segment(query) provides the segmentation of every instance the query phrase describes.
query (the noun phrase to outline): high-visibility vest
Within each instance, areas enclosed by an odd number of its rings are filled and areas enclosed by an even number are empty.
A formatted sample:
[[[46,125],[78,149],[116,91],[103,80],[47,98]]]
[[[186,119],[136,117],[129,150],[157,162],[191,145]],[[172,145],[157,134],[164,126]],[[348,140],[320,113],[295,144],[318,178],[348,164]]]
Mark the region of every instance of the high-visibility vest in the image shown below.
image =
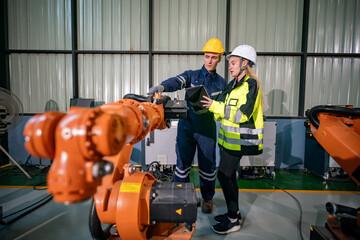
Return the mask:
[[[263,149],[263,129],[264,129],[262,108],[261,89],[258,90],[256,82],[251,82],[252,88],[250,91],[249,84],[250,81],[256,81],[255,79],[249,79],[249,75],[246,75],[242,84],[227,94],[224,102],[213,101],[213,102],[209,110],[214,113],[214,116],[221,124],[219,132],[218,143],[225,148],[234,151],[241,151],[242,146],[257,146],[258,151]],[[242,107],[246,109],[247,114],[241,111]]]

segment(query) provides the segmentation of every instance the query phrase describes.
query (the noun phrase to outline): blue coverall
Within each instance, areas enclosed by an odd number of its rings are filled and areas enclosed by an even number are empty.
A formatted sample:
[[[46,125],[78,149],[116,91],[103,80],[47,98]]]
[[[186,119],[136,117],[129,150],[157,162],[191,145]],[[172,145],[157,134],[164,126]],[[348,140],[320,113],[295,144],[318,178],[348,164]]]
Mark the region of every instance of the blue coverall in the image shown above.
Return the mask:
[[[176,144],[177,163],[175,171],[175,182],[190,182],[189,174],[197,146],[198,154],[198,160],[200,183],[200,187],[202,198],[206,200],[211,200],[215,193],[216,167],[216,126],[212,112],[208,112],[201,114],[195,113],[190,103],[186,102],[189,108],[188,118],[184,119],[180,119],[178,125]],[[214,99],[225,89],[227,84],[224,78],[217,74],[216,71],[209,73],[204,66],[201,69],[193,71],[189,70],[175,77],[170,78],[160,83],[164,88],[164,92],[171,92],[182,89],[199,85],[204,85],[210,97]]]

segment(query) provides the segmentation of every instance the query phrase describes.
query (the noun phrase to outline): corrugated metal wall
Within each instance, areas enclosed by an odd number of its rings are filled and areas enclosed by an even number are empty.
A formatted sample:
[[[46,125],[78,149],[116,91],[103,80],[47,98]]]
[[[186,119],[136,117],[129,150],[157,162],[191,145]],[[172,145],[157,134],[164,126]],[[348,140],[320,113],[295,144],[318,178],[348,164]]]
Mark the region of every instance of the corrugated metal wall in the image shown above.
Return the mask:
[[[305,107],[307,109],[317,105],[328,104],[351,105],[360,106],[360,59],[346,58],[312,58],[308,58],[307,66],[307,75]]]
[[[153,13],[153,50],[158,51],[201,51],[208,40],[215,37],[222,41],[225,45],[225,34],[226,28],[224,27],[226,22],[226,0],[184,0],[180,1],[154,0]],[[155,55],[153,59],[153,64],[154,68],[153,75],[153,84],[156,85],[170,77],[176,76],[187,70],[193,70],[200,69],[204,62],[204,56],[184,55]],[[221,62],[218,64],[217,71],[220,75],[224,76],[225,72],[224,67],[225,58],[223,57]],[[165,93],[173,98],[184,99],[184,90],[173,93]]]
[[[78,0],[78,48],[82,50],[102,50],[149,51],[149,29],[148,25],[149,13],[149,0],[113,0],[109,1],[95,0],[90,1],[86,0]],[[98,101],[112,102],[121,99],[126,93],[146,94],[149,87],[149,67],[148,55],[130,54],[120,55],[116,54],[112,55],[95,55],[87,54],[85,55],[79,55],[79,96],[85,98],[94,98]]]
[[[146,94],[149,87],[148,82],[148,74],[149,70],[148,55],[131,55],[127,54],[121,55],[116,54],[112,55],[91,55],[87,54],[85,55],[79,55],[79,86],[80,96],[84,98],[94,98],[98,101],[104,101],[107,103],[119,100],[127,93]]]
[[[43,112],[47,101],[53,100],[58,104],[61,111],[66,111],[73,93],[72,88],[72,64],[71,55],[57,54],[11,54],[9,58],[10,78],[11,91],[19,97],[24,106],[24,112],[30,113]],[[8,41],[9,49],[52,50],[71,50],[71,8],[69,0],[55,0],[51,1],[43,0],[12,0],[8,2]]]
[[[310,3],[309,29],[308,40],[308,52],[325,53],[360,53],[360,0],[311,0]]]
[[[308,51],[316,53],[360,53],[360,0],[349,0],[345,1],[337,0],[317,0],[310,2],[309,32],[308,39]],[[307,59],[307,64],[305,105],[306,109],[321,104],[346,104],[360,106],[360,58],[311,57]]]
[[[301,45],[303,5],[303,0],[231,0],[230,39],[230,50],[241,44],[247,44],[252,45],[259,52],[301,52]],[[268,57],[258,57],[258,63],[255,70],[263,87],[264,101],[264,114],[267,116],[296,116],[298,112],[300,77],[300,57]]]
[[[59,54],[11,54],[9,58],[9,64],[11,80],[11,91],[21,100],[23,107],[25,113],[35,113],[44,112],[45,110],[46,103],[51,100],[55,101],[59,107],[59,111],[66,111],[73,93],[72,72],[72,60],[71,55]]]
[[[149,50],[148,42],[149,34],[148,22],[149,16],[149,0],[109,0],[105,1],[99,0],[78,0],[78,48],[82,50]]]
[[[253,46],[258,52],[299,52],[301,49],[301,44],[303,5],[303,0],[231,0],[230,39],[230,50],[241,44],[248,44]]]
[[[78,50],[108,50],[149,51],[149,0],[111,0],[107,1],[95,0],[77,0],[78,30]],[[302,20],[304,0],[231,0],[229,39],[230,50],[240,44],[248,43],[261,52],[301,52]],[[208,39],[218,37],[225,45],[226,17],[226,0],[153,0],[153,51],[200,51]],[[8,0],[8,11],[9,49],[71,50],[71,0]],[[51,98],[57,101],[62,111],[66,111],[69,106],[69,100],[72,96],[72,62],[71,55],[37,54],[12,54],[10,56],[10,78],[11,90],[23,101],[25,112],[42,112],[46,102]],[[78,58],[79,70],[79,96],[109,102],[117,100],[127,93],[145,94],[149,86],[149,54],[80,54]],[[310,0],[308,52],[327,53],[360,53],[360,0],[337,1],[321,0]],[[307,62],[306,87],[306,107],[324,103],[360,105],[359,94],[359,58],[341,58],[310,57]],[[297,116],[299,101],[300,57],[260,56],[255,70],[263,86],[266,115]],[[157,84],[169,77],[179,74],[186,70],[200,68],[203,63],[203,56],[186,55],[153,55],[153,85]],[[225,57],[216,69],[220,75],[225,75]],[[171,96],[183,97],[183,92]],[[325,94],[331,90],[331,96]]]
[[[207,40],[215,37],[225,43],[226,5],[226,0],[184,0],[178,1],[158,0],[154,0],[153,13],[153,24],[154,50],[173,51],[200,51],[204,46]]]
[[[8,44],[9,49],[30,49],[53,50],[71,50],[71,0],[7,0],[8,8]]]
[[[296,116],[298,112],[300,79],[300,57],[275,57],[267,56],[265,57],[258,57],[256,69],[254,69],[262,85],[263,89],[264,115],[269,116]]]

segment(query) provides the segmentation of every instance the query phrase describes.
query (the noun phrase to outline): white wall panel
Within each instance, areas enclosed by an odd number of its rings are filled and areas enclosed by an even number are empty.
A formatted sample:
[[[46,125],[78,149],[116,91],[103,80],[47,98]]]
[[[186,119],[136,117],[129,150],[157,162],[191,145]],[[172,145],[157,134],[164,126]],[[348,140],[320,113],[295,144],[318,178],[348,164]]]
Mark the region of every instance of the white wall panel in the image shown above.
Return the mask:
[[[45,108],[46,102],[53,99],[58,104],[60,111],[67,111],[73,91],[72,78],[72,68],[71,55],[56,54],[11,54],[9,58],[10,78],[10,86],[13,93],[19,97],[23,105],[25,113],[35,113],[44,112]]]
[[[215,37],[221,40],[224,46],[225,36],[226,4],[226,0],[154,0],[153,7],[153,28],[154,50],[171,51],[201,51],[205,44],[208,40]]]
[[[312,0],[310,4],[308,46],[308,52],[341,53],[360,53],[360,0]]]
[[[109,0],[105,1],[99,0],[78,0],[78,48],[82,50],[149,50],[148,41],[149,31],[148,27],[149,11],[149,0]]]
[[[153,58],[153,64],[154,68],[153,73],[153,84],[154,86],[159,84],[163,81],[171,77],[174,77],[188,70],[198,70],[203,66],[204,62],[204,55],[197,56],[191,55],[186,56],[172,55],[155,55]],[[184,99],[185,90],[181,90],[173,93],[165,93],[173,98]],[[221,62],[217,66],[217,73],[223,77],[225,72],[224,69],[224,65],[225,57],[223,56]]]
[[[62,50],[67,50],[71,49],[71,0],[54,0],[50,1],[46,0],[8,0],[8,35],[9,49],[21,49]]]
[[[307,109],[317,105],[328,104],[353,105],[360,108],[360,58],[308,58],[307,66],[306,85],[306,90],[305,109]]]
[[[260,56],[257,61],[257,65],[254,70],[258,77],[263,89],[264,115],[269,116],[297,116],[298,112],[300,77],[300,57],[282,57]]]
[[[148,55],[131,55],[127,54],[121,55],[93,55],[87,54],[85,55],[79,55],[79,97],[84,98],[95,98],[96,101],[104,101],[107,103],[119,100],[126,94],[130,93],[146,95],[149,85],[148,73],[149,71]]]
[[[303,0],[231,0],[230,27],[230,50],[241,44],[248,44],[254,47],[258,52],[297,52],[301,50],[302,19],[303,9]]]

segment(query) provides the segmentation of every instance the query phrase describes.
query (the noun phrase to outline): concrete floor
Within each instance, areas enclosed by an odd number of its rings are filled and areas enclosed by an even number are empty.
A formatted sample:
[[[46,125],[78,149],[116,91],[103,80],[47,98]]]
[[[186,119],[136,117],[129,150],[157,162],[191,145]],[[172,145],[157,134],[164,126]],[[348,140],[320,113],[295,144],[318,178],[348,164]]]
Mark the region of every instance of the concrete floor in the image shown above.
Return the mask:
[[[199,208],[195,231],[193,239],[215,240],[220,239],[269,239],[300,239],[299,224],[300,214],[298,206],[292,197],[283,192],[271,191],[250,191],[240,192],[240,208],[244,221],[242,229],[238,232],[227,235],[218,235],[211,230],[211,225],[215,224],[212,219],[215,215],[224,213],[226,209],[225,202],[221,191],[217,191],[214,198],[215,208],[213,214],[203,214]],[[10,225],[0,226],[0,239],[5,240],[40,240],[44,239],[59,240],[72,240],[91,239],[88,227],[88,217],[90,205],[90,200],[66,206],[52,201]],[[329,201],[357,208],[360,202],[360,193],[329,193],[296,191],[290,193],[299,200],[302,208],[302,229],[303,239],[309,239],[311,225],[323,226],[327,218],[327,213],[325,209],[325,203]],[[45,190],[37,190],[18,188],[0,188],[0,205],[3,209],[3,216],[6,216],[43,198],[48,194]],[[4,219],[4,221],[10,221],[15,215]]]

